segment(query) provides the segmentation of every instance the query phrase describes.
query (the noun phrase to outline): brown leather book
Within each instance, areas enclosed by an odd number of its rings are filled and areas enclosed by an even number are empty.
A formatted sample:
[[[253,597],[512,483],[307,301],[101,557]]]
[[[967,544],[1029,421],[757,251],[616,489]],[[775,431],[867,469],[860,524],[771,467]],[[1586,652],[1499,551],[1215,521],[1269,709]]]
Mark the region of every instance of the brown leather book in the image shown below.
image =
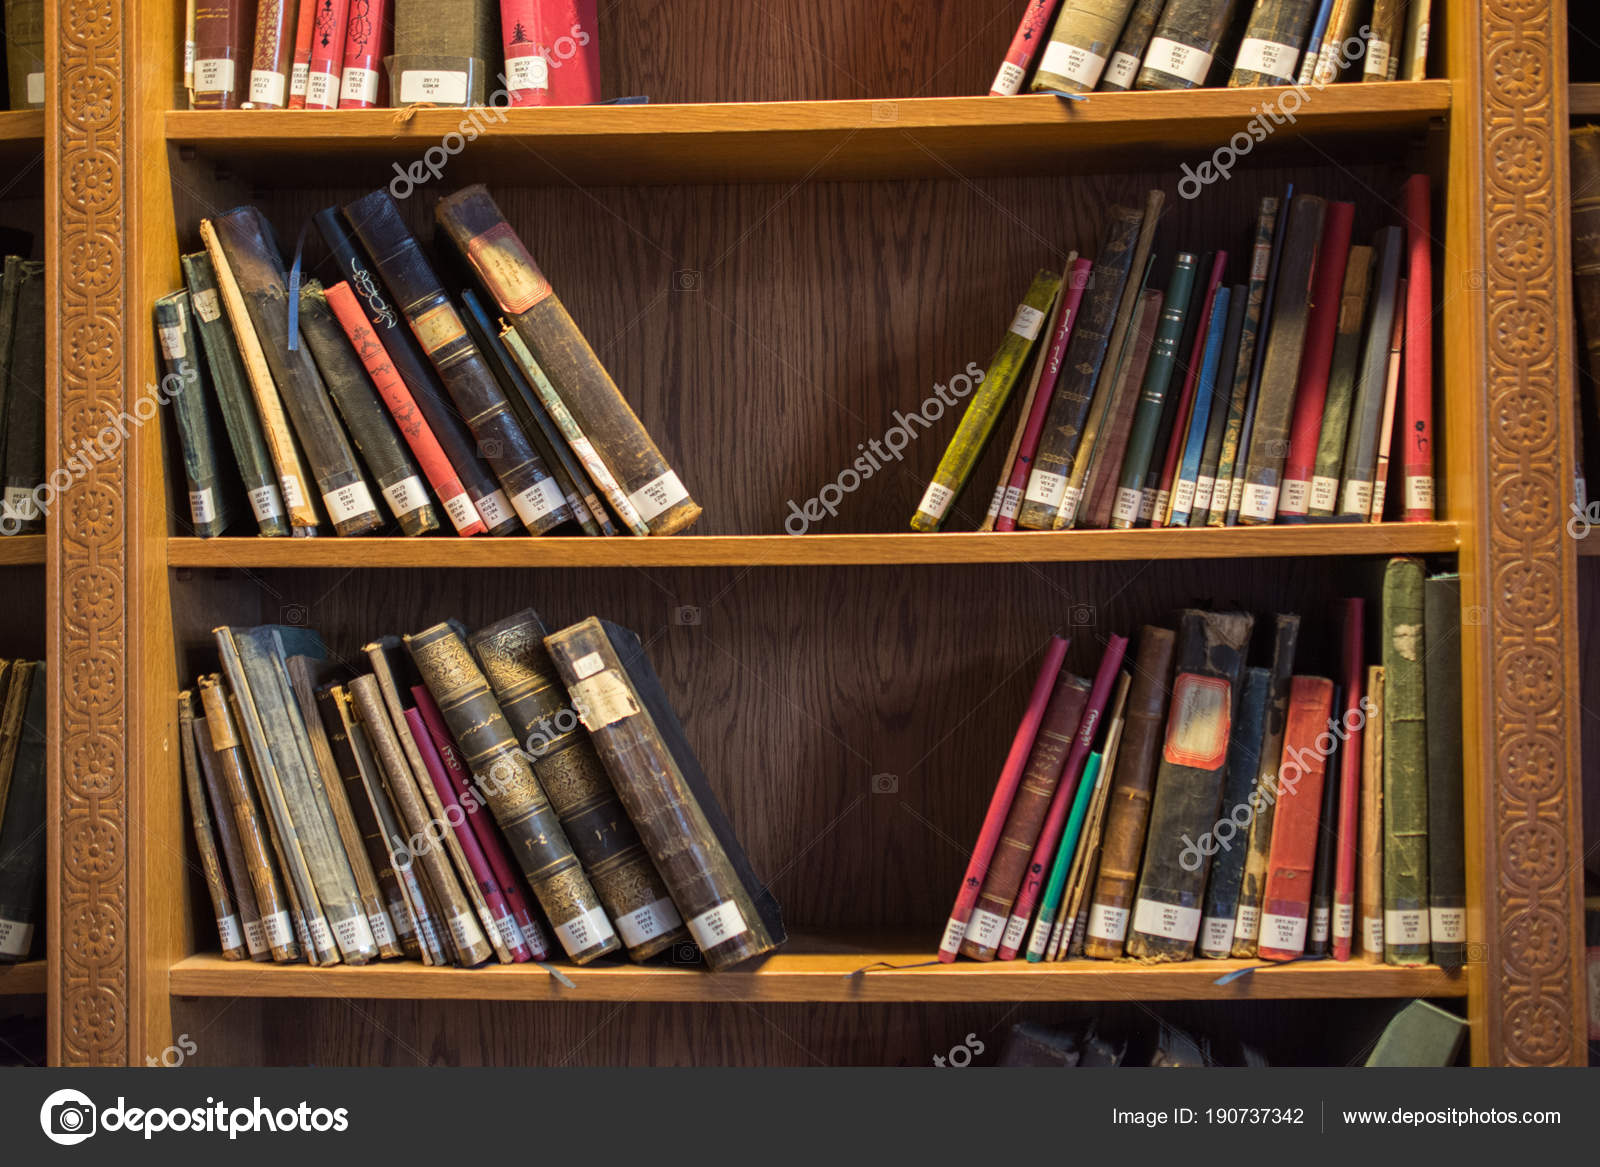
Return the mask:
[[[1090,680],[1062,671],[1049,700],[1019,786],[967,928],[960,954],[979,960],[993,960],[1001,944],[1007,923],[1080,723],[1091,687]]]
[[[178,696],[179,742],[185,790],[189,807],[191,824],[204,880],[208,890],[218,931],[222,954],[227,960],[244,960],[249,955],[241,921],[223,869],[220,848],[204,791],[196,747],[193,696],[192,691],[184,690]]]
[[[287,107],[289,76],[292,64],[294,34],[299,2],[310,3],[314,0],[259,0],[256,16],[248,90],[249,103],[255,108],[280,109]]]
[[[195,49],[193,103],[195,109],[236,109],[248,99],[257,8],[256,0],[197,0],[195,11]]]
[[[1144,292],[1130,358],[1124,363],[1111,406],[1101,447],[1096,453],[1086,486],[1081,526],[1104,529],[1110,525],[1111,512],[1140,396],[1140,389],[1148,366],[1164,300],[1163,292],[1152,289]]]
[[[273,958],[266,941],[251,877],[231,808],[222,789],[210,733],[205,718],[201,715],[193,720],[192,742],[230,889],[233,893],[249,956],[252,960],[270,962]]]
[[[1083,953],[1090,958],[1113,959],[1122,955],[1140,864],[1170,690],[1176,639],[1173,630],[1147,625],[1141,631],[1134,676],[1105,819],[1099,870],[1091,900]]]
[[[390,81],[397,108],[420,103],[449,106],[482,106],[489,91],[486,83],[500,67],[499,4],[496,0],[454,0],[442,4],[435,0],[394,0],[394,55],[389,59]]]

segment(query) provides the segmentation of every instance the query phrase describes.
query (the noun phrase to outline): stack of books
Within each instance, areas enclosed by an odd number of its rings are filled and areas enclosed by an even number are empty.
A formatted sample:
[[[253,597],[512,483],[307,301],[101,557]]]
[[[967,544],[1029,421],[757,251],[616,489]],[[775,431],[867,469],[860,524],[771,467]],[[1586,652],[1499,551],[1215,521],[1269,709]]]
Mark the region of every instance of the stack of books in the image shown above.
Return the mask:
[[[637,962],[660,956],[721,970],[771,950],[786,939],[778,906],[750,866],[635,635],[593,618],[551,634],[530,608],[474,634],[452,622],[365,645],[364,671],[333,664],[316,632],[281,626],[216,629],[221,672],[198,678],[199,709],[190,690],[179,695],[180,745],[194,832],[225,958],[352,965],[408,956],[433,966],[540,961],[559,953],[578,965],[623,953]]]
[[[1458,575],[1426,576],[1420,560],[1399,557],[1386,564],[1382,586],[1380,660],[1364,660],[1365,606],[1360,598],[1341,600],[1331,622],[1338,645],[1318,646],[1294,613],[1258,621],[1245,612],[1184,610],[1174,629],[1145,626],[1129,672],[1125,637],[1110,636],[1092,680],[1064,670],[1067,642],[1053,638],[997,785],[941,944],[939,959],[1005,960],[1254,958],[1283,961],[1315,956],[1403,965],[1460,966],[1466,949]]]
[[[0,536],[42,531],[46,510],[55,491],[47,484],[47,463],[45,447],[45,384],[46,362],[45,319],[45,264],[9,255],[4,258],[4,273],[0,283],[0,489]]]
[[[20,962],[41,949],[38,924],[42,918],[46,883],[46,763],[45,746],[47,689],[45,663],[21,660],[0,660],[0,963]]]
[[[286,271],[270,225],[256,208],[244,207],[199,225],[205,250],[182,257],[187,286],[155,303],[156,332],[167,371],[160,394],[175,413],[194,534],[220,536],[248,509],[261,536],[314,535],[326,522],[339,536],[380,532],[390,523],[408,537],[450,528],[458,535],[542,534],[568,526],[589,535],[666,535],[686,530],[701,513],[486,190],[474,185],[439,202],[436,217],[478,286],[451,295],[385,189],[314,216],[341,280],[328,286]],[[226,429],[226,453],[215,438]]]

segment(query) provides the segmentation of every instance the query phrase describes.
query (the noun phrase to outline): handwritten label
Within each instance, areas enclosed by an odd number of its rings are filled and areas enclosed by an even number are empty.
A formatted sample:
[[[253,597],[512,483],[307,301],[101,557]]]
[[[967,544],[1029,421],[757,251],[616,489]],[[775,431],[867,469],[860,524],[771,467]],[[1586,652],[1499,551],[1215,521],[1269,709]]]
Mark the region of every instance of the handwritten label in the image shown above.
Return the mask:
[[[1209,771],[1217,769],[1225,758],[1231,723],[1230,684],[1225,678],[1186,673],[1179,676],[1173,687],[1169,727],[1164,746],[1164,759],[1173,765],[1186,766]]]

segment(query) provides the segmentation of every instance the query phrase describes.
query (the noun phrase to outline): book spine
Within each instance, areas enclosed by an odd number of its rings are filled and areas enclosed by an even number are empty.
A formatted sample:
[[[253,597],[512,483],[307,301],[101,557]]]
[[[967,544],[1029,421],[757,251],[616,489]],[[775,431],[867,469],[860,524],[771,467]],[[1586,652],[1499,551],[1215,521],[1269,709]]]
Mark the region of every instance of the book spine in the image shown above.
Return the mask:
[[[1097,86],[1097,90],[1118,92],[1131,90],[1135,83],[1145,52],[1167,0],[1136,0],[1130,12]]]
[[[386,62],[397,107],[420,103],[464,107],[485,105],[489,75],[499,56],[498,0],[457,0],[446,7],[429,0],[394,0],[394,53]]]
[[[1332,918],[1332,947],[1335,960],[1350,960],[1357,926],[1355,897],[1362,773],[1367,725],[1370,719],[1370,706],[1364,685],[1363,641],[1365,630],[1365,602],[1359,598],[1347,598],[1340,604],[1343,743],[1339,755],[1338,830]]]
[[[218,458],[198,363],[198,347],[190,320],[187,292],[177,292],[158,299],[155,306],[155,323],[162,359],[176,390],[168,395],[177,425],[188,496],[190,520],[196,535],[205,539],[224,534],[231,518],[219,477]]]
[[[511,105],[516,108],[551,104],[550,63],[540,48],[542,40],[540,0],[501,0],[500,11],[503,52],[506,69],[505,82]]]
[[[1141,632],[1123,733],[1108,798],[1100,865],[1091,900],[1085,940],[1085,956],[1112,960],[1122,955],[1134,899],[1161,746],[1161,729],[1165,720],[1172,676],[1175,642],[1173,631],[1148,625]]]
[[[16,285],[16,302],[10,358],[0,369],[5,372],[7,385],[3,472],[4,495],[0,497],[0,515],[9,521],[0,523],[0,532],[12,534],[43,529],[44,514],[39,489],[55,459],[46,452],[46,394],[45,275],[43,263],[8,257],[6,267],[16,271],[15,282],[8,275],[6,283]]]
[[[387,80],[383,70],[383,59],[387,54],[392,31],[391,0],[351,0],[343,51],[338,104],[339,109],[372,108],[387,105]]]
[[[298,0],[297,24],[289,80],[287,109],[304,109],[306,104],[307,85],[309,78],[314,28],[318,8],[324,0]]]
[[[1268,668],[1254,667],[1245,671],[1237,723],[1230,737],[1226,779],[1220,811],[1213,835],[1216,848],[1206,889],[1198,948],[1199,955],[1219,959],[1229,957],[1234,938],[1250,823],[1257,810],[1253,799],[1272,687],[1272,673]]]
[[[1149,43],[1134,87],[1140,90],[1196,88],[1205,85],[1220,41],[1233,20],[1239,0],[1168,0]]]
[[[1378,431],[1379,436],[1372,489],[1370,521],[1379,524],[1383,519],[1401,371],[1406,315],[1397,308],[1406,301],[1407,281],[1402,277],[1398,282],[1396,292],[1396,310],[1389,345],[1383,405]]]
[[[1335,0],[1327,29],[1315,63],[1311,83],[1320,89],[1338,80],[1345,64],[1355,59],[1355,54],[1346,51],[1347,46],[1359,49],[1361,43],[1356,34],[1363,4],[1358,0]]]
[[[1460,576],[1451,574],[1431,576],[1424,584],[1426,756],[1428,800],[1427,830],[1429,933],[1432,962],[1450,970],[1462,966],[1466,956],[1466,897],[1461,675]]]
[[[597,0],[539,0],[538,37],[533,50],[546,61],[549,72],[549,95],[547,105],[592,105],[601,102],[601,80],[598,45]]]
[[[1406,20],[1406,32],[1404,53],[1399,66],[1402,79],[1415,81],[1425,79],[1427,75],[1426,67],[1430,36],[1430,18],[1431,0],[1410,0]]]
[[[1330,717],[1325,728],[1332,738],[1331,750],[1325,756],[1323,788],[1319,811],[1314,873],[1311,888],[1310,921],[1305,951],[1307,955],[1324,958],[1331,955],[1331,928],[1337,842],[1337,821],[1340,792],[1338,777],[1347,745],[1347,737],[1341,721]],[[1333,685],[1331,709],[1337,714],[1343,709],[1343,691],[1341,686]]]
[[[1050,869],[1049,876],[1028,941],[1026,952],[1029,962],[1036,960],[1035,951],[1041,956],[1048,947],[1050,937],[1059,927],[1066,884],[1080,857],[1079,844],[1091,799],[1097,787],[1103,758],[1097,753],[1092,753],[1086,763],[1082,782],[1073,800],[1061,841]]]
[[[1053,26],[1031,86],[1033,92],[1052,91],[1078,93],[1090,92],[1096,87],[1106,67],[1132,6],[1133,0],[1065,0]]]
[[[1383,901],[1385,930],[1385,963],[1399,965],[1426,963],[1430,955],[1430,927],[1428,894],[1428,763],[1424,664],[1427,652],[1423,598],[1423,566],[1420,560],[1402,557],[1390,560],[1383,579],[1382,657],[1385,676]]]
[[[348,23],[350,0],[317,0],[304,105],[307,109],[330,110],[338,107],[342,82],[342,68]]]
[[[1367,675],[1368,717],[1363,739],[1361,792],[1359,885],[1360,945],[1363,961],[1383,964],[1385,947],[1384,886],[1384,829],[1385,680],[1383,666],[1369,666]]]
[[[1211,254],[1211,269],[1200,308],[1186,325],[1186,342],[1179,353],[1188,352],[1181,395],[1174,400],[1169,396],[1155,450],[1166,449],[1155,481],[1156,491],[1148,517],[1153,527],[1168,526],[1172,492],[1202,370],[1214,302],[1220,291],[1222,278],[1226,266],[1227,252],[1219,251]],[[1151,486],[1151,478],[1147,474],[1146,489]],[[1141,514],[1145,506],[1141,496]]]
[[[1354,397],[1355,384],[1361,357],[1362,326],[1366,314],[1368,283],[1372,271],[1373,249],[1366,246],[1352,246],[1345,269],[1328,382],[1328,387],[1308,501],[1308,514],[1313,517],[1331,517],[1338,504],[1339,485]]]
[[[13,761],[4,821],[0,823],[0,962],[21,961],[29,955],[47,880],[46,810],[47,767],[46,763],[47,679],[43,661],[33,667],[17,749]]]
[[[1371,513],[1380,423],[1383,409],[1396,305],[1400,257],[1400,228],[1384,228],[1377,234],[1377,278],[1372,295],[1372,309],[1368,315],[1364,350],[1348,427],[1338,515],[1365,522]]]
[[[471,186],[439,202],[435,218],[478,275],[510,324],[514,327],[583,432],[594,445],[652,535],[682,533],[699,517],[700,509],[640,423],[565,308],[483,186]]]
[[[1121,377],[1106,424],[1104,441],[1097,459],[1097,464],[1086,483],[1082,508],[1083,526],[1102,529],[1109,526],[1144,382],[1160,327],[1164,304],[1164,293],[1150,289],[1143,296],[1138,328],[1131,341],[1132,351],[1121,372]]]
[[[1296,81],[1302,49],[1306,48],[1319,0],[1256,0],[1237,52],[1233,71],[1228,83],[1230,87],[1260,87],[1292,84]]]
[[[178,696],[179,741],[185,790],[189,805],[191,825],[200,861],[201,871],[209,893],[224,958],[231,960],[245,960],[249,955],[241,922],[224,874],[216,834],[203,789],[196,746],[193,692],[184,689]]]
[[[581,965],[620,948],[622,944],[580,864],[525,751],[519,750],[513,733],[461,635],[443,623],[405,640],[414,662],[462,752],[462,756],[518,858],[520,866],[569,957]]]
[[[688,932],[631,821],[627,817],[604,766],[567,701],[567,693],[543,644],[547,631],[535,611],[528,609],[472,635],[468,642],[521,746],[533,756],[533,767],[583,867],[633,959],[641,962],[688,937]]]
[[[1106,808],[1114,769],[1126,723],[1127,702],[1133,678],[1128,672],[1119,678],[1117,693],[1103,749],[1097,757],[1100,765],[1095,777],[1095,792],[1092,798],[1075,869],[1069,876],[1060,922],[1051,937],[1048,958],[1053,961],[1083,958],[1083,935],[1088,917],[1090,893],[1097,875],[1100,859]]]
[[[1333,683],[1326,678],[1301,676],[1293,677],[1283,751],[1278,770],[1278,805],[1272,839],[1257,953],[1261,959],[1283,961],[1297,959],[1306,951],[1327,753],[1318,747],[1319,736],[1327,733],[1333,702]]]
[[[1012,96],[1019,93],[1031,67],[1039,44],[1045,37],[1045,29],[1057,4],[1057,0],[1030,0],[989,91],[989,96]]]
[[[1339,0],[1321,0],[1316,5],[1316,11],[1301,59],[1298,73],[1296,77],[1296,84],[1302,87],[1311,86],[1316,71],[1316,67],[1325,39],[1328,35],[1330,19]]]
[[[1327,206],[1311,287],[1304,348],[1294,398],[1293,420],[1283,470],[1283,484],[1277,507],[1279,518],[1290,521],[1302,520],[1309,512],[1319,439],[1327,406],[1328,385],[1341,306],[1340,292],[1347,266],[1354,205],[1346,202],[1330,202]]]
[[[993,428],[1029,358],[1060,291],[1060,276],[1043,268],[1037,272],[1025,298],[983,376],[977,380],[977,388],[928,485],[911,520],[911,530],[926,532],[938,530],[987,444]]]
[[[1433,440],[1432,299],[1433,295],[1429,177],[1420,173],[1407,180],[1402,189],[1402,214],[1406,229],[1405,367],[1404,418],[1402,458],[1404,522],[1431,521],[1434,514]],[[1427,0],[1412,0],[1412,10],[1422,9],[1426,21]]]
[[[1279,198],[1269,196],[1260,201],[1247,286],[1246,310],[1232,380],[1227,419],[1220,451],[1214,491],[1207,526],[1224,527],[1242,439],[1251,372],[1263,325],[1263,311],[1276,226],[1280,216]]]
[[[1371,31],[1368,38],[1362,80],[1367,82],[1391,80],[1395,79],[1402,49],[1403,23],[1407,0],[1374,0],[1371,17]]]
[[[1230,306],[1230,289],[1221,286],[1215,293],[1207,336],[1181,463],[1173,490],[1168,526],[1187,526],[1196,500],[1200,463],[1207,431]]]
[[[1217,469],[1231,401],[1232,380],[1242,334],[1247,297],[1247,284],[1235,284],[1229,288],[1229,316],[1227,320],[1224,345],[1221,351],[1198,471],[1190,524],[1194,526],[1205,525],[1215,493]]]
[[[1056,635],[1048,643],[1022,719],[1015,734],[971,855],[939,947],[938,956],[943,963],[953,961],[959,953],[975,907],[1006,824],[1065,657],[1069,641]]]
[[[252,108],[275,109],[286,108],[289,95],[289,73],[292,66],[293,41],[291,32],[297,8],[297,0],[259,0],[249,87],[249,103]]]
[[[195,9],[195,55],[193,75],[193,109],[236,109],[248,96],[250,73],[249,68],[256,13],[255,0],[198,0]]]
[[[230,805],[222,788],[220,770],[205,716],[194,718],[192,737],[212,823],[227,874],[227,883],[233,892],[249,958],[256,961],[269,962],[274,958],[267,943],[244,849]]]

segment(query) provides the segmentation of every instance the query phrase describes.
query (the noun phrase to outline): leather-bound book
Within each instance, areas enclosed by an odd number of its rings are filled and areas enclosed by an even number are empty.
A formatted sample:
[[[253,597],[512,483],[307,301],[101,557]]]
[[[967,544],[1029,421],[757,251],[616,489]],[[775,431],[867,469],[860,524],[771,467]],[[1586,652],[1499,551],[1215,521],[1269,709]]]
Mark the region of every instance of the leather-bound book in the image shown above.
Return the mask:
[[[527,879],[569,957],[581,965],[619,949],[622,943],[574,852],[525,750],[521,750],[488,682],[472,656],[462,630],[450,624],[440,624],[404,639],[418,672],[435,701]]]
[[[1466,897],[1460,629],[1460,576],[1450,573],[1429,577],[1424,584],[1426,745],[1428,804],[1428,877],[1429,932],[1432,962],[1446,968],[1457,968],[1466,960]]]
[[[1144,843],[1171,683],[1176,638],[1172,630],[1146,625],[1141,631],[1130,695],[1106,812],[1099,871],[1093,891],[1085,941],[1085,956],[1112,960],[1123,953]]]
[[[319,6],[329,0],[299,0],[293,48],[287,109],[305,109],[312,50],[313,31]]]
[[[1277,804],[1277,779],[1286,728],[1291,682],[1300,627],[1298,614],[1280,614],[1275,617],[1271,663],[1272,682],[1259,755],[1258,775],[1252,785],[1251,802],[1253,813],[1250,820],[1243,875],[1239,894],[1232,954],[1236,957],[1255,957]]]
[[[1128,954],[1137,958],[1180,960],[1191,958],[1201,923],[1203,894],[1210,858],[1195,841],[1215,828],[1224,783],[1230,731],[1237,709],[1240,679],[1253,621],[1249,614],[1237,612],[1207,612],[1190,609],[1181,614],[1171,704],[1150,813],[1150,826],[1128,938]]]
[[[0,819],[3,819],[13,763],[20,740],[22,725],[34,663],[26,661],[0,661]]]
[[[1286,730],[1278,770],[1277,801],[1257,949],[1261,960],[1292,960],[1305,953],[1308,936],[1314,871],[1328,755],[1317,747],[1319,735],[1327,734],[1333,703],[1333,683],[1326,678],[1299,676],[1292,679]]]
[[[1201,956],[1220,959],[1229,957],[1232,948],[1249,837],[1249,825],[1256,812],[1255,790],[1272,686],[1272,671],[1264,667],[1251,667],[1245,671],[1238,718],[1230,737],[1227,775],[1220,812],[1213,834],[1217,847],[1207,883],[1198,949]]]
[[[192,690],[183,690],[178,696],[179,749],[186,799],[189,805],[190,821],[202,874],[211,902],[223,957],[230,960],[245,960],[249,955],[241,921],[223,869],[221,852],[203,786],[195,740],[195,722]]]
[[[32,666],[19,739],[12,766],[4,817],[0,824],[0,963],[26,960],[33,945],[34,930],[42,912],[46,879],[46,727],[47,679],[43,661]]]
[[[299,3],[311,3],[315,0],[258,0],[257,14],[249,83],[249,103],[253,108],[272,109],[286,108],[289,96],[289,77],[292,67],[294,33]]]
[[[1230,314],[1231,289],[1219,286],[1214,292],[1210,308],[1210,321],[1207,329],[1192,402],[1189,407],[1187,431],[1171,492],[1170,502],[1164,525],[1173,527],[1188,526],[1198,498],[1198,476],[1223,351],[1226,345],[1226,332]]]
[[[567,692],[543,643],[549,631],[531,607],[473,634],[468,641],[516,738],[533,759],[533,767],[588,877],[633,959],[643,961],[689,936],[665,885],[623,807],[594,745],[567,703]]]
[[[1370,246],[1351,246],[1343,278],[1323,416],[1318,440],[1307,512],[1312,517],[1331,517],[1338,504],[1339,485],[1352,409],[1356,380],[1361,359],[1361,346],[1374,253]]]
[[[1371,513],[1382,416],[1386,394],[1391,343],[1393,337],[1404,235],[1398,226],[1380,229],[1375,240],[1376,262],[1363,348],[1347,434],[1338,512],[1340,517],[1365,522]]]
[[[1225,337],[1213,390],[1213,399],[1200,458],[1193,506],[1189,526],[1207,526],[1210,507],[1218,485],[1217,476],[1223,440],[1231,408],[1233,377],[1243,336],[1244,320],[1248,305],[1248,285],[1240,283],[1229,286],[1229,316],[1225,326]]]
[[[1266,196],[1259,203],[1247,282],[1246,309],[1232,375],[1232,385],[1207,526],[1224,527],[1232,490],[1232,483],[1242,458],[1241,449],[1251,376],[1263,324],[1263,312],[1275,233],[1282,209],[1280,201],[1276,196]]]
[[[6,66],[10,103],[11,110],[44,109],[47,95],[45,53],[45,0],[4,0],[5,25]]]
[[[201,778],[211,823],[226,873],[226,880],[234,898],[247,952],[252,961],[271,962],[273,957],[265,938],[259,907],[236,823],[224,791],[210,732],[204,716],[193,717],[191,738]]]
[[[156,300],[154,317],[159,349],[170,388],[168,399],[175,419],[188,502],[188,515],[196,536],[213,537],[224,534],[230,521],[230,509],[221,483],[208,394],[200,374],[198,343],[191,321],[188,293],[179,291]]]
[[[1259,87],[1289,85],[1297,79],[1302,51],[1305,47],[1320,0],[1255,0],[1233,67],[1229,87]]]
[[[449,106],[484,106],[488,81],[500,67],[498,0],[460,0],[442,5],[435,0],[394,0],[394,53],[389,62],[390,82],[397,107],[421,103]]]
[[[1371,31],[1367,39],[1366,53],[1361,80],[1366,82],[1396,80],[1403,46],[1404,19],[1408,0],[1373,0],[1370,22]]]
[[[1135,85],[1140,90],[1196,88],[1206,85],[1218,47],[1229,27],[1239,6],[1239,0],[1168,0],[1147,47]]]
[[[315,0],[315,14],[313,22],[304,108],[329,110],[338,107],[342,80],[342,66],[349,12],[350,0]]]
[[[1098,84],[1131,9],[1134,0],[1064,0],[1050,33],[1050,38],[1031,84],[1032,91],[1090,92]]]
[[[993,960],[1002,943],[1014,901],[1027,870],[1085,708],[1090,690],[1090,680],[1063,671],[1058,677],[1032,746],[1020,786],[1013,800],[960,949],[962,955],[981,960]]]
[[[343,109],[380,107],[388,104],[388,84],[382,61],[389,53],[392,37],[391,0],[351,0],[343,51],[338,108]]]
[[[631,507],[653,535],[682,533],[699,517],[700,509],[633,412],[566,309],[484,187],[475,184],[439,201],[435,211],[439,223],[467,260],[509,324],[519,334],[582,431],[621,486]]]
[[[367,375],[363,365],[335,317],[319,281],[310,280],[301,289],[299,319],[304,342],[309,346],[331,397],[386,504],[404,534],[414,536],[438,529],[439,520],[417,465]]]
[[[38,489],[45,481],[50,462],[45,450],[45,264],[6,257],[6,288],[16,287],[15,317],[9,322],[12,335],[8,360],[0,363],[0,372],[6,375],[4,443],[0,465],[3,469],[4,507],[0,512],[10,520],[0,530],[10,534],[42,530],[44,513],[38,498]],[[4,307],[0,305],[0,328],[5,328]]]
[[[1390,560],[1384,574],[1382,602],[1382,656],[1385,678],[1383,805],[1384,809],[1384,877],[1385,963],[1398,965],[1423,964],[1430,959],[1429,881],[1428,742],[1425,683],[1424,567],[1420,559],[1400,557]]]
[[[349,205],[344,212],[357,236],[362,240],[400,309],[499,479],[515,512],[529,532],[538,536],[573,518],[571,512],[546,466],[518,425],[484,358],[466,332],[464,324],[419,243],[403,221],[397,205],[387,190],[378,190]]]
[[[255,207],[242,207],[212,221],[215,231],[259,340],[266,361],[316,481],[318,493],[338,535],[356,535],[379,529],[383,521],[359,462],[341,426],[325,384],[306,344],[289,334],[289,299],[286,274],[270,226]]]
[[[1143,58],[1167,0],[1136,0],[1130,11],[1097,87],[1099,91],[1121,92],[1130,90],[1134,87]]]
[[[197,0],[195,11],[195,47],[193,108],[212,110],[237,108],[248,99],[257,7],[256,0]]]
[[[752,867],[710,786],[637,636],[612,624],[590,619],[551,635],[546,642],[577,712],[591,736],[622,800],[709,966],[718,971],[770,950],[786,939],[778,905]]]
[[[1096,464],[1086,481],[1080,526],[1101,529],[1108,527],[1131,437],[1135,417],[1142,398],[1141,392],[1163,319],[1164,293],[1149,289],[1141,296],[1137,329],[1130,340],[1130,353],[1118,375],[1122,383],[1117,386],[1106,422],[1102,445],[1096,455]]]

